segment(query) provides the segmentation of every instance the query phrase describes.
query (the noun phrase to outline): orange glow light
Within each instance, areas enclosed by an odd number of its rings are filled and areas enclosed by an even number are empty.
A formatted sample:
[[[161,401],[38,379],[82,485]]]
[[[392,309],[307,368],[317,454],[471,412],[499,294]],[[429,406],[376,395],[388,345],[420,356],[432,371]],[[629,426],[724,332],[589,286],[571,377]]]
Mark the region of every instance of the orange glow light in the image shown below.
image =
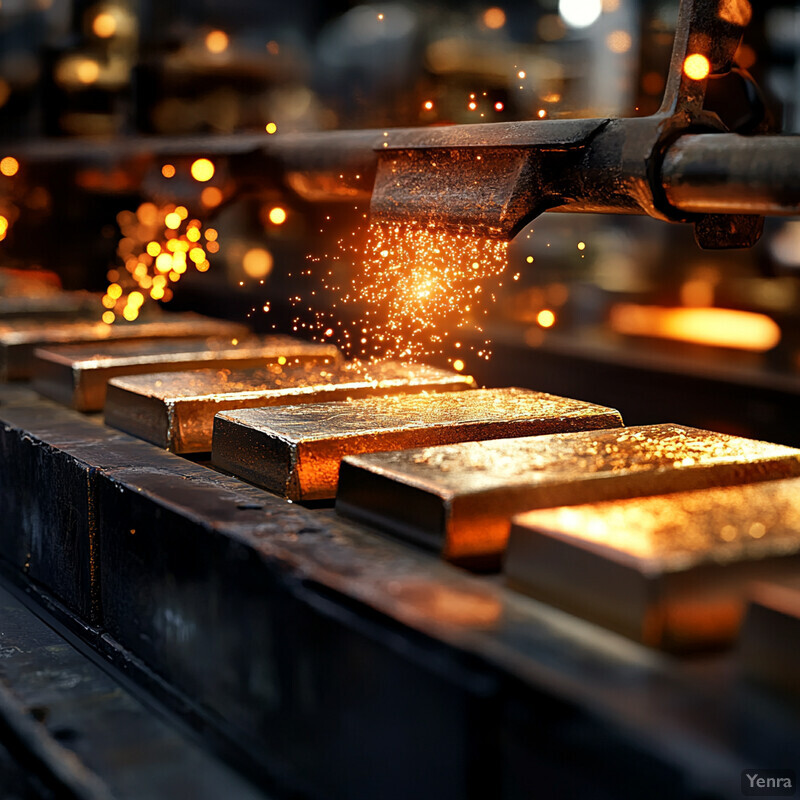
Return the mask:
[[[249,277],[257,279],[264,278],[271,272],[273,265],[273,256],[269,251],[263,248],[252,248],[246,252],[243,258],[243,270]]]
[[[544,309],[537,314],[537,324],[544,328],[550,328],[556,323],[556,317],[553,311],[548,309]]]
[[[631,49],[632,43],[632,37],[626,30],[616,30],[608,35],[606,41],[608,47],[611,52],[618,54],[622,54],[627,52]]]
[[[100,38],[110,38],[114,36],[117,31],[117,23],[115,17],[111,14],[107,12],[100,12],[94,19],[92,23],[92,30],[95,35]]]
[[[456,359],[453,363],[453,367],[455,371],[459,372],[463,371],[465,367],[465,363],[460,359]]]
[[[776,346],[781,338],[780,328],[770,317],[757,313],[719,308],[674,308],[628,304],[618,304],[611,309],[610,326],[616,332],[629,335],[643,336],[758,352],[764,352]]]
[[[220,189],[213,187],[207,187],[202,190],[200,199],[201,199],[202,204],[208,208],[216,207],[223,201],[223,195]]]
[[[720,18],[726,22],[743,27],[750,23],[752,16],[752,7],[749,0],[721,0],[718,13]]]
[[[19,170],[19,162],[14,157],[8,156],[0,160],[0,173],[5,176],[8,177],[14,176]]]
[[[275,122],[269,122],[265,127],[266,132],[271,135],[276,133],[277,131],[277,126]]]
[[[427,110],[432,110],[434,106],[433,102],[429,100],[424,103],[424,108]]]
[[[278,206],[273,208],[269,212],[268,217],[271,223],[275,225],[280,225],[285,222],[287,218],[286,210]]]
[[[201,158],[194,161],[191,166],[191,174],[193,178],[199,182],[204,182],[208,181],[214,176],[215,170],[214,164],[209,159]]]
[[[182,220],[180,216],[176,212],[172,212],[165,215],[165,224],[168,229],[175,230],[180,226]]]
[[[692,80],[699,81],[703,80],[708,77],[711,71],[711,66],[707,57],[701,54],[696,53],[688,56],[684,63],[684,72],[686,76]]]
[[[220,30],[213,30],[206,35],[205,44],[209,52],[216,54],[222,53],[228,48],[229,42],[229,38],[227,34]]]
[[[490,7],[483,12],[483,22],[486,27],[490,29],[495,30],[502,28],[506,23],[506,15],[502,8],[496,7]]]
[[[171,178],[175,176],[176,172],[174,165],[170,164],[164,164],[161,170],[162,175],[166,178]]]
[[[496,102],[494,106],[495,110],[499,112],[503,110],[504,106],[503,102],[499,101],[497,102]]]
[[[100,69],[99,65],[96,61],[89,59],[82,59],[77,63],[75,68],[77,77],[80,83],[88,85],[97,81],[100,73]]]

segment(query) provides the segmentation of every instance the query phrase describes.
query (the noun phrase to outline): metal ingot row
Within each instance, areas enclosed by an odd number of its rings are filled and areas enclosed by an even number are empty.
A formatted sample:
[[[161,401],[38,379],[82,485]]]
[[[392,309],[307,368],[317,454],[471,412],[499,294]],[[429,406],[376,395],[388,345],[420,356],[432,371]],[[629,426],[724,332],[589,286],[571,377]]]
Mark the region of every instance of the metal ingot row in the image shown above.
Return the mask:
[[[33,385],[41,394],[81,411],[102,411],[105,405],[107,384],[110,378],[153,373],[176,372],[199,368],[218,369],[261,367],[271,364],[334,363],[340,359],[339,351],[333,345],[308,343],[286,336],[233,338],[229,335],[223,336],[177,339],[172,337],[138,341],[119,341],[68,345],[60,347],[37,349]]]
[[[121,341],[139,341],[166,338],[187,340],[214,337],[234,338],[248,336],[247,326],[204,317],[191,313],[157,315],[155,319],[135,322],[110,324],[78,320],[59,322],[35,319],[25,319],[0,323],[0,380],[25,380],[33,378],[35,367],[34,354],[36,350],[83,343],[97,344]]]
[[[107,424],[181,454],[211,451],[214,415],[225,410],[291,405],[290,417],[300,426],[308,404],[339,398],[354,398],[369,394],[388,395],[400,392],[451,392],[474,388],[474,378],[449,371],[421,365],[408,366],[390,362],[365,367],[357,364],[327,363],[275,363],[259,369],[241,370],[203,370],[143,375],[112,379],[109,383],[105,414]],[[228,441],[226,451],[231,456],[219,461],[220,466],[235,472],[234,465],[238,460],[246,470],[256,457],[246,451],[248,430],[242,427],[242,442]],[[254,483],[261,482],[251,474]]]
[[[513,515],[533,509],[588,503],[800,475],[800,450],[671,424],[657,425],[511,439],[356,456],[343,460],[336,505],[339,512],[436,550],[451,560],[496,557],[504,551]]]
[[[257,408],[219,413],[214,422],[212,460],[215,465],[293,500],[315,500],[335,497],[340,463],[344,456],[502,438],[513,436],[529,436],[555,432],[618,427],[623,423],[617,410],[523,389],[477,389],[466,394],[378,397],[278,408]],[[398,508],[391,497],[373,496],[372,506],[386,505],[388,516]],[[395,488],[391,492],[400,504],[409,503],[410,510],[416,508],[416,497],[401,498]],[[431,368],[414,367],[427,373]],[[433,510],[436,520],[442,515]]]

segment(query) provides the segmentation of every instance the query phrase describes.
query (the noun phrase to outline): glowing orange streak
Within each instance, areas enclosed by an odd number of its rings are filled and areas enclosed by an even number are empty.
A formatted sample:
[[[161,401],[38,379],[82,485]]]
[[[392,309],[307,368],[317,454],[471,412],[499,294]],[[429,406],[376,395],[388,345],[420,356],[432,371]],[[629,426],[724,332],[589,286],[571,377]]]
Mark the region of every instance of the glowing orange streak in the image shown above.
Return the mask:
[[[717,308],[670,308],[629,304],[619,304],[611,308],[610,327],[616,332],[628,335],[643,336],[758,352],[764,352],[775,347],[781,339],[781,329],[769,316],[758,313]]]

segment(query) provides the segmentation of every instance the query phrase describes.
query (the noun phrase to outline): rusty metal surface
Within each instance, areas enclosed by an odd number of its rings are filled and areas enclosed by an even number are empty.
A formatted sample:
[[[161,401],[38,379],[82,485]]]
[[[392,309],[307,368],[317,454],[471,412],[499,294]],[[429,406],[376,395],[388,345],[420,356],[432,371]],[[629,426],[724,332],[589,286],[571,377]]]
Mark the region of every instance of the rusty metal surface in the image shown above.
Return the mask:
[[[105,404],[107,383],[110,378],[156,372],[160,373],[202,368],[219,370],[262,367],[279,361],[294,365],[304,362],[317,362],[327,365],[335,363],[341,357],[335,345],[309,343],[287,336],[274,336],[239,338],[229,336],[188,339],[169,338],[131,342],[127,341],[106,342],[37,349],[35,353],[34,387],[42,394],[81,411],[101,411]]]
[[[446,391],[474,388],[474,379],[454,372],[421,365],[404,365],[388,362],[364,367],[354,363],[328,366],[307,364],[281,366],[276,364],[264,369],[223,372],[203,370],[172,374],[168,373],[114,379],[109,383],[106,407],[106,420],[108,424],[178,453],[211,452],[213,417],[217,412],[231,409],[319,402],[357,396],[415,391]]]
[[[477,580],[429,555],[335,518],[330,512],[314,512],[100,426],[91,441],[100,459],[112,452],[121,465],[96,470],[90,492],[101,538],[102,635],[73,623],[87,642],[151,687],[170,687],[173,707],[198,716],[204,729],[222,729],[251,759],[301,796],[319,798],[380,797],[384,800],[431,796],[444,800],[492,798],[498,786],[508,787],[505,800],[526,800],[532,796],[588,796],[612,800],[693,800],[710,792],[720,798],[738,797],[740,771],[760,759],[766,741],[771,760],[794,765],[800,719],[790,714],[761,718],[750,694],[732,682],[730,662],[694,666],[664,659],[624,639],[485,580]],[[53,429],[65,429],[82,417],[64,408],[45,403],[49,413],[27,428],[23,420],[37,408],[20,407],[3,411],[0,441],[32,437],[67,459],[74,443],[50,444]],[[34,516],[41,497],[27,478],[13,485]],[[39,529],[54,532],[54,526],[39,515]]]
[[[406,449],[454,443],[572,431],[621,427],[622,421],[618,411],[583,402],[532,391],[513,389],[477,389],[466,394],[406,395],[394,397],[373,397],[309,405],[237,410],[221,413],[215,417],[211,459],[216,466],[292,500],[324,500],[335,496],[341,459],[347,455]]]
[[[529,512],[514,519],[504,568],[509,581],[538,599],[601,624],[648,645],[677,651],[714,646],[731,642],[738,634],[750,581],[800,576],[800,479],[751,484]]]
[[[676,425],[664,424],[594,432],[584,432],[426,448],[416,450],[349,457],[342,462],[336,506],[339,512],[441,552],[448,559],[461,560],[497,558],[505,547],[512,515],[531,509],[576,504],[800,475],[800,450]]]
[[[247,327],[240,324],[208,318],[192,313],[166,314],[153,321],[108,324],[101,322],[75,321],[69,322],[23,321],[0,323],[0,380],[13,380],[28,379],[32,377],[34,351],[38,348],[84,342],[104,342],[155,338],[160,337],[183,338],[195,338],[201,336],[220,336],[243,337],[248,333]]]

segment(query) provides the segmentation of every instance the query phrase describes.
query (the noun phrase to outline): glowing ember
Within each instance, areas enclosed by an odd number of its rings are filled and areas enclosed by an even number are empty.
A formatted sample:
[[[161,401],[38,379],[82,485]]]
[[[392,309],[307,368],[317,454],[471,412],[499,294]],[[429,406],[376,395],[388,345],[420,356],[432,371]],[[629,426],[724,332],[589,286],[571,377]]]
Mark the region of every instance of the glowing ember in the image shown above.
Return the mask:
[[[422,360],[428,356],[447,355],[451,349],[461,347],[464,331],[483,333],[482,324],[495,297],[494,292],[507,265],[508,242],[484,239],[465,233],[454,234],[437,229],[372,224],[369,229],[367,242],[363,249],[352,247],[355,263],[349,287],[343,289],[330,283],[324,287],[339,296],[332,313],[317,313],[315,327],[320,336],[329,337],[334,333],[338,344],[350,358],[383,357],[404,360]],[[336,316],[337,307],[355,307],[343,316],[352,318],[355,310],[361,316],[357,323],[346,327]],[[488,341],[462,349],[473,350],[478,358],[488,359],[491,353]]]

